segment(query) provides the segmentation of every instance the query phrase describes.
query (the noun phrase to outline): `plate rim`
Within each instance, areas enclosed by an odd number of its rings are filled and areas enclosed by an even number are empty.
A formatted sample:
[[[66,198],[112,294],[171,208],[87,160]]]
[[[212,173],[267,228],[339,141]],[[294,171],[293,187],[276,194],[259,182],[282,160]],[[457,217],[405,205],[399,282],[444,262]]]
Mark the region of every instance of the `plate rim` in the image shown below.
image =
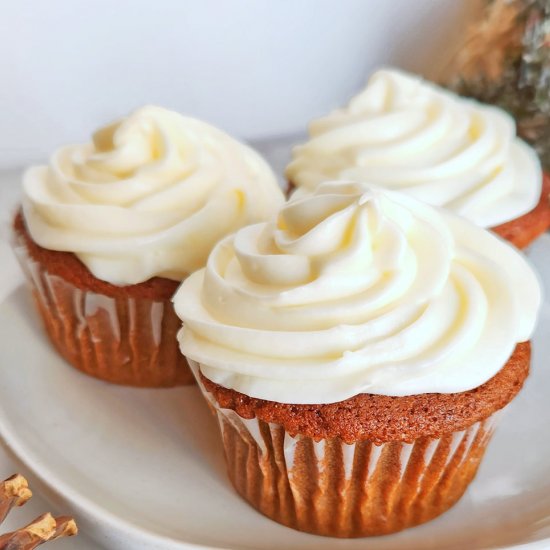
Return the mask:
[[[233,550],[228,547],[214,547],[207,545],[187,542],[163,535],[156,534],[120,517],[114,513],[92,501],[83,494],[52,472],[39,458],[33,457],[31,453],[23,448],[24,444],[19,440],[10,426],[8,416],[0,402],[0,435],[4,444],[13,457],[18,461],[46,486],[54,493],[58,493],[72,505],[83,509],[90,514],[90,519],[97,521],[119,530],[127,530],[132,536],[142,538],[146,543],[157,544],[171,544],[175,550]],[[97,541],[88,531],[84,531],[92,540]],[[49,500],[47,496],[42,495],[45,499]]]

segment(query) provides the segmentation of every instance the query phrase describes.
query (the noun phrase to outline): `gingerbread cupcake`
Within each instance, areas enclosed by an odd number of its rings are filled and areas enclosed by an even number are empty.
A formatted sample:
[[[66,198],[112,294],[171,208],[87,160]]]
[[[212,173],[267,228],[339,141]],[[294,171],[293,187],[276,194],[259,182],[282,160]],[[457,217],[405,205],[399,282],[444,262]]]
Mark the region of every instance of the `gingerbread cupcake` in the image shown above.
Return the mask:
[[[272,170],[253,150],[206,123],[155,106],[146,106],[96,132],[91,142],[61,148],[52,156],[49,165],[31,167],[24,175],[22,205],[14,220],[14,248],[31,287],[34,299],[50,340],[58,351],[71,365],[88,374],[110,382],[134,386],[161,387],[192,383],[193,379],[185,360],[178,351],[176,332],[180,324],[169,301],[180,282],[205,264],[208,254],[219,240],[242,226],[271,218],[284,200]]]
[[[530,341],[542,295],[537,278],[523,256],[502,239],[442,209],[436,209],[406,195],[358,183],[334,182],[320,184],[312,194],[294,198],[282,208],[276,221],[248,226],[217,244],[204,268],[186,279],[174,297],[175,309],[185,325],[178,338],[204,393],[219,419],[230,479],[241,496],[263,514],[287,526],[320,535],[354,537],[391,533],[432,519],[456,503],[474,477],[501,410],[516,396],[529,372]]]
[[[526,247],[550,226],[550,178],[542,173],[540,162],[534,150],[517,136],[515,120],[502,109],[461,97],[420,78],[400,71],[387,69],[376,72],[370,79],[366,88],[350,101],[349,105],[311,123],[309,141],[295,148],[292,161],[285,170],[291,186],[311,191],[321,182],[339,178],[363,181],[406,193],[429,204],[444,207],[482,227],[491,229],[520,248]]]

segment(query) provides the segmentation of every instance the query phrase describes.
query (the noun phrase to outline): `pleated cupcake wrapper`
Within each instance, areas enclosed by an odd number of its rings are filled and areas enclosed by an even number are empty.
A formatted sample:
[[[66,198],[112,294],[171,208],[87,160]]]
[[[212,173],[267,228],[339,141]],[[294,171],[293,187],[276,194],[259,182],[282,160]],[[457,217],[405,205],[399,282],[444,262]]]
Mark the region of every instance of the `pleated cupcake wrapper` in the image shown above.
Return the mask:
[[[112,297],[79,288],[57,275],[48,272],[43,265],[29,255],[23,239],[15,236],[13,249],[25,275],[50,340],[59,353],[74,367],[90,375],[113,383],[145,387],[167,387],[195,382],[185,359],[179,351],[176,335],[181,325],[169,301],[158,301],[124,296]]]
[[[316,440],[300,435],[293,437],[281,426],[256,419],[244,419],[231,410],[221,408],[209,393],[198,383],[217,416],[223,440],[229,476],[238,493],[255,508],[275,521],[296,529],[322,535],[341,537],[355,537],[391,533],[432,519],[451,507],[462,495],[475,474],[502,411],[461,431],[450,433],[438,438],[422,437],[410,443],[390,442],[378,445],[366,440],[348,444],[337,438]],[[197,364],[190,361],[191,368],[197,373]]]

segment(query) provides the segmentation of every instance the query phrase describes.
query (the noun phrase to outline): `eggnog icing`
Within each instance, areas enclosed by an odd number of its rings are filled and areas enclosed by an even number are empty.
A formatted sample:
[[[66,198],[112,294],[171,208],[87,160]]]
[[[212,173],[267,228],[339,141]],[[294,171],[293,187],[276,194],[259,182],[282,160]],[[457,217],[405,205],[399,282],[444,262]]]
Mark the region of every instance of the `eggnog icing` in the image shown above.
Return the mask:
[[[97,278],[119,285],[136,284],[157,275],[177,280],[204,266],[210,250],[221,238],[248,224],[270,219],[285,199],[270,168],[253,150],[206,123],[155,106],[146,106],[95,133],[91,143],[65,146],[54,153],[48,166],[34,166],[23,177],[23,206],[26,223],[34,241],[46,249],[74,252]]]
[[[519,217],[533,209],[540,199],[542,180],[541,166],[534,150],[516,136],[515,121],[503,110],[463,98],[414,76],[395,70],[380,70],[371,77],[366,88],[346,106],[310,124],[310,141],[294,149],[293,158],[286,171],[288,179],[298,187],[311,190],[323,180],[340,178],[362,181],[405,192],[427,203],[444,207],[483,227],[492,227]]]
[[[249,226],[222,240],[213,250],[205,268],[188,277],[174,297],[175,310],[185,325],[179,335],[182,353],[200,364],[203,375],[215,382],[253,397],[285,403],[332,403],[364,392],[398,396],[434,392],[449,393],[469,390],[486,382],[503,367],[518,343],[528,340],[533,330],[542,294],[536,275],[522,255],[499,238],[457,216],[422,203],[406,195],[358,183],[328,182],[319,185],[312,194],[295,198],[281,208],[276,221]]]

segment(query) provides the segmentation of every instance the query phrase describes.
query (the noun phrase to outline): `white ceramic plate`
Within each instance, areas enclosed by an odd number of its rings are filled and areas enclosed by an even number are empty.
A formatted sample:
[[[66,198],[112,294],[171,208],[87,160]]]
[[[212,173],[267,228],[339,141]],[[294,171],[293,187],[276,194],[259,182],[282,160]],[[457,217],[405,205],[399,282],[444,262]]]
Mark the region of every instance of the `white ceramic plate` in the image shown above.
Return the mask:
[[[0,286],[14,288],[0,303],[0,435],[43,493],[58,509],[75,514],[83,530],[105,548],[115,550],[203,548],[317,550],[329,549],[410,550],[449,550],[511,548],[549,549],[550,543],[550,372],[546,363],[550,353],[550,301],[546,301],[534,343],[533,371],[524,389],[514,401],[497,432],[476,480],[456,507],[433,522],[395,535],[364,540],[339,540],[306,535],[281,526],[259,515],[238,497],[227,480],[216,425],[196,388],[165,390],[140,390],[111,386],[85,376],[67,366],[48,346],[21,280],[13,281],[12,259],[6,246],[0,247],[0,266],[9,265],[10,280],[0,271]],[[546,235],[536,243],[529,255],[538,268],[550,294],[550,236]],[[66,548],[79,548],[77,539],[60,543]]]
[[[0,432],[8,446],[33,474],[47,497],[76,514],[83,529],[110,550],[148,548],[171,549],[204,547],[250,549],[352,549],[365,547],[365,540],[338,541],[299,533],[267,520],[238,498],[227,481],[215,422],[196,388],[168,390],[137,390],[111,386],[87,377],[68,367],[50,348],[37,321],[24,287],[19,285],[0,305]],[[545,359],[549,354],[550,305],[547,301],[534,343],[535,355],[532,375],[518,399],[513,403],[493,441],[477,479],[456,508],[429,524],[394,535],[368,541],[369,550],[433,550],[511,547],[531,541],[530,548],[550,548],[550,524],[550,438],[547,433],[550,416],[550,374]],[[550,283],[550,236],[544,236],[529,254]]]

